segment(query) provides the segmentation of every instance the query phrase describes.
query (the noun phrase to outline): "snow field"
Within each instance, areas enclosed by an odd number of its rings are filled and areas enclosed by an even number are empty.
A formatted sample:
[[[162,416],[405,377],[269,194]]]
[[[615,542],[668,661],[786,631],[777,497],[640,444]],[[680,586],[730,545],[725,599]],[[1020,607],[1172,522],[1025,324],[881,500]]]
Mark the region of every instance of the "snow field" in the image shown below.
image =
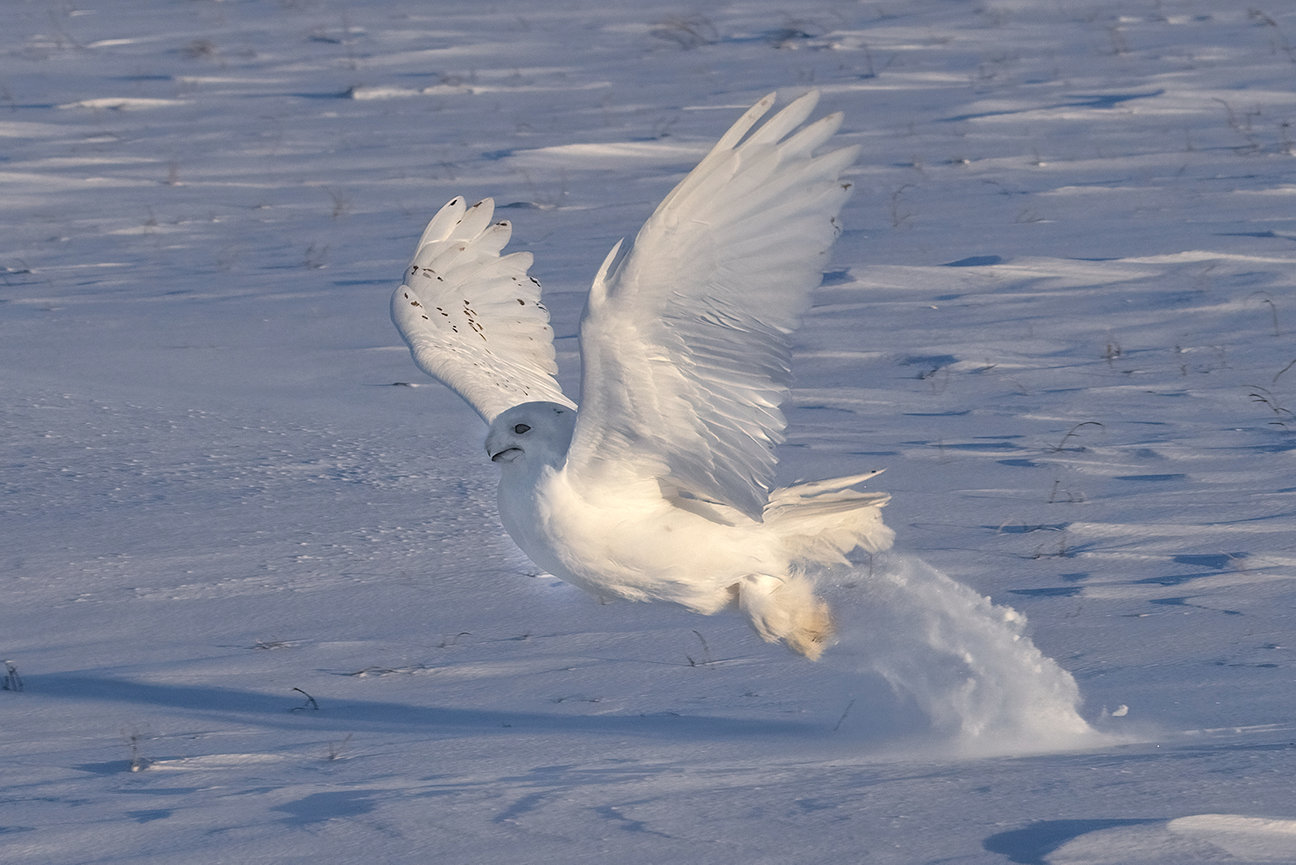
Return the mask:
[[[580,862],[1172,863],[1296,861],[1292,806],[1293,614],[1293,134],[1296,19],[1277,2],[868,2],[639,4],[183,3],[56,4],[16,2],[0,39],[0,368],[0,525],[3,776],[0,859],[27,863]],[[833,266],[801,333],[784,464],[789,480],[881,468],[899,551],[872,565],[881,606],[838,586],[847,633],[838,654],[815,666],[761,644],[739,620],[638,605],[601,605],[532,571],[494,523],[494,469],[480,455],[480,423],[453,395],[419,378],[386,318],[386,299],[426,218],[453,195],[493,196],[514,224],[514,248],[534,251],[569,387],[576,373],[575,329],[588,280],[614,240],[631,231],[742,108],[771,88],[791,96],[812,85],[846,118],[842,141],[864,145]],[[949,577],[969,589],[935,589],[978,610],[1015,609],[1040,656],[1075,678],[1084,717],[1121,742],[1038,754],[1008,733],[994,758],[952,753],[949,730],[984,715],[951,699],[945,651],[897,653],[940,608],[920,601]],[[1011,675],[1030,652],[987,653],[986,641],[972,655],[1030,696],[1041,680]],[[952,718],[931,737],[928,713]]]

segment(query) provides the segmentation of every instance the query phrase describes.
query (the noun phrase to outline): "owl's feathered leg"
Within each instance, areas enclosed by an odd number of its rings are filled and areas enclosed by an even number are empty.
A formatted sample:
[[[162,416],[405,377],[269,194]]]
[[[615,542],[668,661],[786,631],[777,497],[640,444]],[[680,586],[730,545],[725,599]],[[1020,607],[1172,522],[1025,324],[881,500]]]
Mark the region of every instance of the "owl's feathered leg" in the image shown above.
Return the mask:
[[[748,616],[753,627],[762,638],[770,642],[783,642],[792,650],[812,660],[816,660],[831,642],[834,630],[828,605],[814,594],[813,585],[808,579],[799,576],[779,577],[761,574],[746,577],[736,586],[738,607]]]

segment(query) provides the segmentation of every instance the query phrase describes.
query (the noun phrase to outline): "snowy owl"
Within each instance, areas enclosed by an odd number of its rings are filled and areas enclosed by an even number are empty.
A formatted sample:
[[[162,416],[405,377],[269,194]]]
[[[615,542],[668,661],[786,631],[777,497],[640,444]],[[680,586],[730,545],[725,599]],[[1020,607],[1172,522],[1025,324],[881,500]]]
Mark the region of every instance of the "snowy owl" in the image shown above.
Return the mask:
[[[485,450],[501,472],[497,497],[502,523],[514,541],[540,568],[601,598],[669,601],[706,615],[737,605],[761,637],[817,659],[834,634],[829,608],[815,593],[815,569],[845,563],[848,552],[886,549],[893,537],[879,515],[889,496],[854,489],[877,472],[775,488],[776,447],[787,423],[779,407],[790,386],[790,337],[818,284],[850,184],[840,178],[858,152],[853,146],[814,154],[840,126],[840,113],[806,124],[819,98],[811,91],[758,125],[776,101],[772,93],[749,109],[659,205],[627,249],[616,243],[593,280],[580,326],[582,406],[566,397],[557,382],[553,336],[526,251],[500,255],[512,232],[508,221],[495,221],[489,198],[469,207],[457,196],[431,219],[392,299],[391,314],[418,367],[459,393],[489,425]]]

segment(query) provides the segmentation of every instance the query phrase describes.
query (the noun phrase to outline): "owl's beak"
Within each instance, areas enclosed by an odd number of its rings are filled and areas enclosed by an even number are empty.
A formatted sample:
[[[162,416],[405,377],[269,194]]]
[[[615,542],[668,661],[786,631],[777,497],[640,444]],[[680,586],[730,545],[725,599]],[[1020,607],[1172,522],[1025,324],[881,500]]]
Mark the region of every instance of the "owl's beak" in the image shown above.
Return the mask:
[[[514,447],[510,447],[489,456],[492,462],[503,463],[511,462],[521,456],[523,452],[520,448]]]

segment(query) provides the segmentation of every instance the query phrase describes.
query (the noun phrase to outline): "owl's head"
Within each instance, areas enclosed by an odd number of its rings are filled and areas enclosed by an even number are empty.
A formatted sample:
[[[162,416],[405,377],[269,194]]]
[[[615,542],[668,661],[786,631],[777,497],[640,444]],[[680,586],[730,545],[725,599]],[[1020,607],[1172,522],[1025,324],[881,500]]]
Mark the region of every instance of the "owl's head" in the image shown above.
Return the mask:
[[[559,466],[565,461],[576,419],[576,411],[567,406],[550,402],[529,402],[508,409],[496,417],[491,425],[485,442],[486,450],[492,461],[501,464],[547,465]]]

